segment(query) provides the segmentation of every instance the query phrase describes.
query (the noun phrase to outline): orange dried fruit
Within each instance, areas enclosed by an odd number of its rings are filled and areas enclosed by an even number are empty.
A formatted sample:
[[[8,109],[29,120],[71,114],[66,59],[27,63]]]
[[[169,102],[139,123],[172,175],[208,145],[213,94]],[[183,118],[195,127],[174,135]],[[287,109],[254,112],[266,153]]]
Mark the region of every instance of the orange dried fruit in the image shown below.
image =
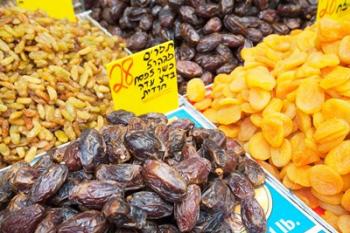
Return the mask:
[[[333,142],[332,141],[340,138],[344,139],[349,132],[350,129],[348,124],[345,120],[334,118],[332,118],[321,123],[317,129],[316,130],[314,136],[316,143],[321,144],[329,142]]]
[[[271,163],[277,167],[283,167],[287,165],[290,161],[292,157],[292,147],[290,142],[286,139],[285,138],[280,148],[271,148]]]
[[[217,118],[217,112],[216,110],[212,108],[207,108],[209,109],[206,109],[203,113],[204,116],[209,120],[214,123],[218,123]]]
[[[285,176],[284,176],[282,181],[283,185],[292,190],[298,190],[303,188],[304,187],[300,185],[295,183],[289,179],[287,175]]]
[[[283,123],[280,119],[272,117],[268,116],[269,117],[264,117],[261,124],[262,134],[267,142],[273,147],[279,147],[282,145],[284,138],[284,128]]]
[[[272,98],[268,105],[266,107],[263,111],[262,115],[265,117],[266,115],[271,113],[280,112],[282,110],[283,106],[283,101],[281,99],[277,98]]]
[[[346,214],[348,215],[342,215],[338,217],[337,225],[338,225],[339,230],[343,233],[350,233],[350,215]]]
[[[339,48],[340,44],[340,41],[333,41],[335,42],[322,43],[321,46],[322,51],[326,54],[333,54],[338,55]],[[340,56],[339,57],[342,63],[342,60]]]
[[[312,125],[311,124],[311,116],[297,109],[296,116],[295,120],[297,125],[298,125],[298,129],[305,133],[309,130],[310,130]]]
[[[321,125],[320,124],[324,121],[324,118],[321,112],[317,112],[313,114],[312,118],[313,126],[317,128]]]
[[[338,230],[338,216],[329,211],[325,211],[323,215],[322,214],[322,218],[337,230]]]
[[[339,205],[341,202],[341,198],[342,200],[343,193],[341,193],[333,195],[324,195],[317,192],[316,190],[312,189],[311,190],[312,194],[316,197],[321,201],[332,205]]]
[[[316,165],[311,168],[310,177],[310,183],[312,188],[319,193],[325,195],[333,195],[337,194],[341,192],[343,188],[343,181],[340,175],[333,169],[326,165],[318,164],[320,165]]]
[[[346,175],[343,175],[342,177],[344,185],[343,187],[343,191],[345,191],[349,189],[350,189],[350,173]]]
[[[311,114],[320,111],[325,98],[324,92],[319,86],[319,80],[315,78],[309,78],[302,81],[296,93],[296,106],[302,111],[308,114]]]
[[[241,116],[241,109],[240,105],[231,104],[220,108],[219,110],[218,108],[216,115],[217,113],[216,119],[219,124],[227,125],[235,123],[240,120]]]
[[[345,140],[336,147],[331,150],[327,155],[325,159],[325,164],[331,167],[336,170],[339,174],[344,175],[350,173],[350,140]]]
[[[239,141],[245,142],[249,140],[255,133],[257,131],[257,127],[252,123],[249,117],[246,118],[240,122],[238,138]]]
[[[295,104],[294,103],[287,100],[283,100],[284,104],[282,109],[282,113],[289,117],[291,119],[293,119],[296,115],[296,113],[297,109]]]
[[[293,136],[290,140],[292,147],[292,159],[294,164],[298,166],[302,166],[310,164],[316,162],[320,160],[320,156],[318,150],[317,152],[317,148],[315,149],[311,142],[307,142],[310,140],[302,133],[300,132],[293,135]]]
[[[259,161],[261,160],[257,161],[259,165],[269,172],[272,175],[277,179],[279,180],[280,178],[280,174],[278,169],[270,164],[264,161]]]
[[[320,82],[320,87],[324,89],[329,89],[334,88],[343,84],[350,79],[350,68],[348,68],[341,66],[337,66],[333,68],[328,72],[328,73],[324,75],[322,80]]]
[[[341,200],[341,206],[348,211],[350,211],[350,189],[348,189],[344,194]]]
[[[199,78],[194,78],[189,81],[187,85],[187,91],[186,91],[188,99],[193,102],[197,102],[205,98],[205,86],[203,81]]]
[[[310,187],[310,176],[311,166],[307,165],[300,167],[298,167],[294,164],[290,164],[292,165],[288,166],[287,173],[288,178],[295,183],[300,185],[304,187]]]
[[[294,191],[295,194],[306,204],[311,208],[313,209],[319,206],[319,202],[317,198],[312,194],[310,188],[302,188],[302,189]]]
[[[322,106],[322,113],[325,119],[338,118],[340,118],[346,120],[350,125],[350,102],[345,100],[333,98],[331,98],[324,102],[324,103]]]
[[[324,54],[320,52],[314,52],[313,54],[312,52],[308,59],[307,63],[316,68],[323,69],[321,68],[332,67],[337,65],[341,62],[340,61],[337,55],[333,54]]]
[[[239,131],[239,127],[235,125],[220,125],[218,128],[225,133],[226,136],[232,138],[236,138],[238,135]]]
[[[263,90],[270,91],[275,87],[276,83],[276,82],[273,76],[272,76],[267,68],[262,66],[260,66],[251,69],[247,71],[246,78],[246,82],[248,87],[251,88],[259,88]]]
[[[338,53],[341,63],[346,64],[350,64],[350,36],[348,35],[344,37],[343,37],[341,41],[340,41]]]
[[[330,204],[320,201],[320,207],[324,209],[325,210],[329,211],[338,216],[342,215],[347,214],[347,212],[342,206],[338,205],[334,205]]]
[[[237,92],[242,91],[242,90],[247,88],[245,78],[246,71],[242,68],[244,67],[238,67],[232,71],[230,75],[232,76],[232,80],[229,86],[229,87],[232,92]]]
[[[270,146],[267,142],[263,136],[261,132],[257,132],[253,137],[251,137],[248,143],[248,150],[251,155],[254,159],[261,160],[266,160],[270,158]]]
[[[209,98],[206,98],[194,104],[194,106],[197,110],[202,111],[210,107],[210,106],[212,102],[213,101]]]
[[[249,90],[249,94],[248,98],[250,106],[254,109],[258,111],[259,111],[265,108],[269,102],[271,97],[271,96],[270,92],[256,88],[253,88]]]
[[[254,113],[250,115],[250,119],[253,124],[257,127],[261,127],[261,123],[263,118],[262,118],[261,114],[255,113]]]

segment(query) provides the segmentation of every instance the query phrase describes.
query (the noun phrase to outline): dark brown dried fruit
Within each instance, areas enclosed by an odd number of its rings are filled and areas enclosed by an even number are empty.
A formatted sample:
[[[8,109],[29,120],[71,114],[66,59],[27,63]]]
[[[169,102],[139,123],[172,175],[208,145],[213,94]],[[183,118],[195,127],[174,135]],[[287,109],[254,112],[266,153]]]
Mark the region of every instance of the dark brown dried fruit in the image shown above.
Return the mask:
[[[202,195],[201,199],[202,203],[201,203],[203,207],[211,212],[215,212],[219,210],[226,214],[230,214],[233,210],[233,208],[236,204],[235,199],[229,188],[221,179],[215,179],[210,185],[208,189],[203,192]]]
[[[60,224],[64,221],[72,217],[78,213],[76,210],[69,208],[64,207],[66,208],[54,208],[49,210],[45,217],[38,225],[35,231],[35,233],[56,233],[57,227]]]
[[[69,171],[77,171],[81,169],[82,167],[80,160],[80,157],[79,142],[77,141],[70,143],[67,147],[65,151],[63,160],[66,166],[68,167]]]
[[[231,190],[234,195],[241,200],[248,197],[254,197],[254,189],[252,185],[249,181],[245,176],[238,173],[231,173],[231,174],[228,178],[227,183]]]
[[[106,161],[106,145],[101,134],[96,130],[94,129],[85,129],[82,133],[80,137],[79,144],[80,152],[79,157],[82,165],[85,170],[89,172],[93,172],[98,165],[103,162]]]
[[[241,212],[242,220],[248,232],[266,232],[266,219],[265,214],[262,208],[259,204],[254,197],[246,197],[248,198],[244,198],[241,202]]]
[[[159,233],[180,233],[180,231],[173,225],[167,224],[163,224],[165,225],[161,225],[157,228],[159,228]]]
[[[187,190],[187,186],[185,181],[182,177],[176,170],[165,163],[160,161],[147,160],[144,165],[143,170],[144,179],[147,185],[161,196],[166,200],[172,202],[177,202],[183,199],[185,195]]]
[[[191,61],[183,61],[179,60],[181,61],[177,61],[177,72],[181,75],[186,78],[198,77],[202,75],[203,71],[203,70],[198,64]]]
[[[102,181],[106,180],[110,180],[115,181],[119,184],[119,186],[124,188],[126,190],[136,190],[144,187],[143,178],[141,173],[143,168],[139,165],[128,164],[124,164],[110,165],[104,164],[99,166],[96,170],[95,174],[96,178]]]
[[[103,214],[97,211],[92,210],[90,211],[86,211],[78,214],[72,217],[65,221],[59,226],[58,227],[57,233],[74,233],[78,232],[91,233],[104,233],[107,227],[107,222]]]
[[[7,210],[11,212],[15,211],[20,210],[33,204],[30,199],[30,197],[26,194],[22,193],[18,193],[17,195],[13,197],[9,203],[8,202]]]
[[[222,38],[221,34],[217,33],[212,33],[212,34],[205,36],[200,39],[198,45],[197,43],[196,50],[200,53],[205,53],[210,52],[216,49],[217,46],[221,43],[222,39]]]
[[[146,212],[148,220],[149,219],[158,219],[166,217],[172,215],[173,211],[173,206],[170,204],[163,201],[159,195],[153,192],[143,191],[132,194],[131,196],[127,197],[127,199],[130,205],[139,207],[141,209]]]
[[[33,233],[40,222],[44,216],[45,210],[41,205],[36,204],[21,209],[19,210],[8,213],[4,218],[0,227],[2,233]]]
[[[152,158],[156,158],[154,159],[160,158],[164,155],[164,151],[161,150],[162,148],[161,142],[151,133],[147,131],[141,130],[140,131],[136,131],[130,132],[125,135],[125,145],[131,154],[136,158],[142,161]]]
[[[116,110],[118,111],[114,111],[106,115],[108,116],[106,117],[109,123],[114,124],[121,124],[126,126],[131,118],[135,117],[136,116],[132,113],[124,110]]]
[[[187,184],[202,184],[207,182],[208,176],[211,170],[211,162],[206,159],[198,156],[196,157],[191,157],[186,159],[175,165],[175,167],[182,175],[186,180]]]
[[[55,195],[55,194],[60,188],[66,180],[68,175],[68,168],[64,165],[53,164],[50,168],[39,177],[32,186],[30,194],[31,198],[31,199],[34,203],[43,202],[44,202],[51,197]]]
[[[194,45],[198,43],[200,39],[200,37],[198,33],[196,31],[190,24],[184,23],[180,25],[180,33],[181,35],[189,44]]]
[[[70,200],[80,204],[86,206],[87,208],[100,210],[107,201],[112,197],[123,197],[123,191],[116,182],[110,181],[101,181],[93,180],[91,181],[85,181],[81,183],[74,186],[69,196]]]
[[[18,170],[11,180],[10,179],[11,184],[15,190],[20,191],[26,191],[30,190],[32,186],[35,182],[37,178],[38,178],[40,174],[38,170],[32,167],[26,166],[18,169]]]
[[[104,206],[102,211],[109,221],[117,225],[118,226],[120,226],[129,221],[130,207],[128,203],[121,198],[119,197],[114,197],[109,200]]]
[[[199,186],[195,185],[189,185],[187,191],[186,195],[183,200],[179,203],[175,204],[175,208],[174,215],[178,226],[181,232],[187,232],[192,230],[196,224],[199,217],[200,208],[201,196],[201,190]]]
[[[221,31],[222,27],[222,23],[220,18],[218,17],[214,17],[210,19],[209,19],[205,25],[204,25],[203,29],[203,33],[207,34],[211,34],[212,33]]]
[[[244,161],[239,164],[239,168],[238,168],[249,180],[255,187],[257,187],[263,184],[265,181],[266,176],[263,170],[259,165],[258,163],[250,159],[245,159]]]

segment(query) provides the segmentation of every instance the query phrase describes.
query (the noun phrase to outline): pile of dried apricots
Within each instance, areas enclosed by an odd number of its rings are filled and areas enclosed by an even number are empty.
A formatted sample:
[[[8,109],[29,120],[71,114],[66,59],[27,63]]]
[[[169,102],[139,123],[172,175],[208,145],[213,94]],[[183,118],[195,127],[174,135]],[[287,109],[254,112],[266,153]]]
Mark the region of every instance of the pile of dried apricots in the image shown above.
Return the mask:
[[[216,77],[211,92],[207,95],[203,82],[199,79],[192,79],[187,85],[187,96],[193,105],[230,137],[236,138],[242,142],[253,158],[291,189],[312,208],[322,207],[325,211],[323,217],[337,229],[343,232],[350,232],[350,72],[350,21],[338,21],[328,18],[324,18],[316,24],[304,30],[295,30],[289,36],[270,35],[255,47],[242,49],[244,65],[233,70],[231,74],[221,74]]]

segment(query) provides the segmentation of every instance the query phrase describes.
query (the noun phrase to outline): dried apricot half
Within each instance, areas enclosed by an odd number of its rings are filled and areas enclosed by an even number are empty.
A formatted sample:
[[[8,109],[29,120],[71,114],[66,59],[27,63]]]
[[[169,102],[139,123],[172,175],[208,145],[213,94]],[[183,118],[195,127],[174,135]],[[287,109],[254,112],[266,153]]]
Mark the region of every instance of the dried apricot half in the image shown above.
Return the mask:
[[[307,165],[300,167],[295,166],[297,165],[291,164],[292,165],[288,166],[287,173],[288,178],[295,183],[303,186],[304,187],[310,187],[310,172],[311,166]]]
[[[325,164],[331,167],[336,170],[339,174],[344,175],[350,173],[350,140],[345,140],[340,144],[329,152],[326,157],[325,160]]]
[[[252,157],[258,160],[266,160],[270,158],[270,146],[267,142],[263,136],[261,132],[257,132],[253,137],[252,136],[248,143],[248,150]]]
[[[319,80],[315,78],[308,78],[301,82],[296,94],[296,106],[302,111],[308,114],[311,114],[320,111],[322,107],[322,105],[325,99],[325,95],[323,90],[320,88],[319,84]]]
[[[348,211],[350,211],[350,189],[348,189],[344,194],[341,200],[341,203],[342,207]]]
[[[310,181],[311,187],[317,191],[319,193],[325,195],[333,195],[337,194],[341,192],[343,188],[343,181],[341,176],[333,169],[326,165],[320,164],[312,167],[310,173]]]

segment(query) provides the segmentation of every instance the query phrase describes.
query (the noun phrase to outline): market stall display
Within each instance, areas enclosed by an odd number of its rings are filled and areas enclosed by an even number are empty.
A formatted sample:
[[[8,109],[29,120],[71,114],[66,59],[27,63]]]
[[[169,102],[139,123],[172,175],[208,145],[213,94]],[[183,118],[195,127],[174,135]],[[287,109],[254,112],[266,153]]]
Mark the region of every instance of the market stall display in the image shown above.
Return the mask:
[[[184,94],[187,80],[196,77],[201,77],[206,84],[211,83],[216,73],[230,73],[241,61],[240,52],[243,47],[250,47],[259,42],[266,36],[273,33],[282,34],[288,34],[292,29],[302,28],[314,22],[316,7],[315,2],[306,0],[290,1],[267,1],[263,0],[251,1],[236,1],[230,0],[210,1],[200,0],[188,1],[178,0],[160,1],[148,0],[144,1],[101,0],[97,1],[85,1],[92,10],[92,17],[99,21],[101,25],[109,30],[112,34],[121,36],[127,40],[127,47],[132,51],[138,51],[169,40],[175,40],[177,57],[179,92]]]
[[[31,13],[16,8],[0,9],[0,142],[0,165],[9,164],[20,160],[31,161],[35,155],[70,140],[75,140],[80,134],[81,130],[88,127],[93,128],[101,128],[104,124],[103,117],[112,105],[108,79],[104,71],[104,65],[115,59],[125,56],[123,49],[124,43],[120,38],[107,36],[99,29],[91,25],[88,21],[80,20],[76,23],[72,23],[65,20],[58,20],[48,17],[41,12]]]
[[[212,129],[194,128],[194,124],[186,119],[176,120],[169,123],[165,115],[152,113],[136,117],[130,112],[119,110],[106,116],[111,125],[103,127],[99,132],[94,129],[85,129],[79,140],[68,145],[51,151],[32,166],[26,163],[16,163],[0,179],[0,233],[62,232],[93,232],[97,233],[114,232],[235,232],[242,221],[248,232],[266,232],[266,219],[262,208],[254,198],[254,187],[258,187],[265,182],[265,174],[257,163],[247,158],[243,149],[236,141],[227,139],[221,131]],[[241,215],[235,215],[232,207],[241,204]]]
[[[337,229],[346,229],[345,219],[349,219],[350,205],[350,170],[349,143],[347,139],[350,130],[349,125],[350,106],[349,97],[350,71],[350,39],[349,21],[338,21],[325,17],[313,26],[306,29],[293,31],[287,36],[271,35],[264,38],[263,42],[252,48],[242,49],[242,56],[245,65],[234,69],[231,74],[221,74],[216,77],[210,94],[206,96],[203,84],[198,78],[190,81],[187,87],[189,99],[194,102],[194,106],[213,122],[231,138],[236,138],[243,143],[252,157],[261,162],[260,164],[269,170],[313,208],[320,207],[326,210],[325,218]]]

